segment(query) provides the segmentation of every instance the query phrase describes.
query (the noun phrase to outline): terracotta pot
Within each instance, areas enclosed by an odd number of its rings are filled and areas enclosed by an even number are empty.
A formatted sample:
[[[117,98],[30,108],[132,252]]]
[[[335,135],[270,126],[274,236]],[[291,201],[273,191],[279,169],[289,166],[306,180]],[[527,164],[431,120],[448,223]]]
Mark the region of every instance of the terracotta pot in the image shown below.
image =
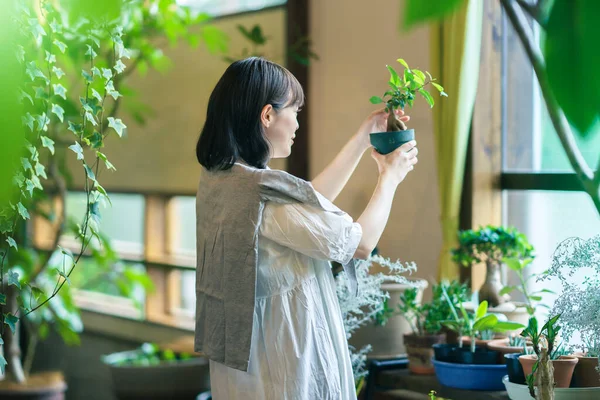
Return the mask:
[[[67,386],[61,373],[55,372],[45,372],[31,375],[23,385],[6,381],[0,382],[0,399],[7,400],[64,400]]]
[[[436,344],[445,343],[445,334],[420,336],[412,334],[404,334],[404,344],[405,344],[409,361],[409,370],[413,373],[423,375],[433,375],[435,372],[432,360],[434,353],[432,346]]]
[[[598,357],[588,357],[580,355],[576,355],[579,361],[575,367],[573,375],[574,387],[600,387],[600,372],[596,369],[598,366]]]
[[[568,388],[570,384],[576,364],[579,362],[578,358],[574,356],[561,356],[559,359],[550,361],[554,368],[554,379],[557,388]],[[533,366],[537,360],[537,355],[523,355],[519,357],[519,361],[522,365],[525,377],[532,373]]]

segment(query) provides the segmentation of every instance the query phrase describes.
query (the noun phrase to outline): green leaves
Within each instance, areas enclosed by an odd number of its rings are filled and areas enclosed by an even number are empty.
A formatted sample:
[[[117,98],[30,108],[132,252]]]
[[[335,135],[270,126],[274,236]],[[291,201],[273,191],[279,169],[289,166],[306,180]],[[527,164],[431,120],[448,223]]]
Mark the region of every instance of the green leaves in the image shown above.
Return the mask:
[[[84,160],[84,158],[83,149],[79,143],[80,142],[75,142],[75,144],[68,147],[70,149],[77,154],[77,160]]]
[[[60,106],[56,104],[52,104],[51,112],[57,116],[59,118],[60,122],[63,122],[64,120],[64,109]]]
[[[26,220],[30,219],[30,215],[29,215],[28,211],[20,201],[17,205],[17,210],[18,212],[24,220]]]
[[[401,85],[401,80],[394,68],[388,65],[386,65],[387,68],[390,73],[391,76],[389,82],[395,87],[397,87]]]
[[[13,238],[9,236],[6,240],[10,247],[14,247],[16,251],[17,249],[18,251],[18,247],[16,242]]]
[[[90,180],[95,181],[96,179],[95,175],[92,169],[86,164],[84,164],[84,168],[87,176]]]
[[[61,52],[62,53],[64,54],[66,49],[67,49],[67,45],[57,39],[56,38],[53,42],[53,44],[57,46]]]
[[[437,21],[442,19],[457,9],[463,4],[465,0],[426,1],[420,0],[406,0],[405,7],[403,11],[403,28],[407,29],[419,23]]]
[[[19,275],[17,272],[10,270],[9,270],[7,274],[8,278],[8,285],[16,286],[17,288],[21,289],[21,285],[19,279]]]
[[[119,136],[121,138],[123,134],[123,130],[127,127],[126,126],[121,120],[122,119],[116,119],[112,117],[108,118],[109,123],[109,127],[114,129]]]
[[[373,96],[370,98],[370,102],[373,104],[379,104],[384,102],[384,101],[381,97],[377,96]]]
[[[476,319],[479,319],[483,317],[487,312],[488,306],[488,302],[486,301],[484,301],[479,304],[479,305],[476,312]]]
[[[600,77],[598,73],[600,69],[600,54],[597,50],[597,41],[600,36],[600,25],[597,21],[597,17],[600,13],[600,2],[591,0],[555,0],[550,13],[546,30],[546,38],[544,46],[544,53],[549,84],[556,99],[568,119],[584,137],[591,130],[600,115]],[[568,77],[580,76],[585,81],[580,84],[574,84]]]
[[[9,326],[13,334],[15,333],[16,325],[16,324],[19,320],[18,318],[11,313],[5,313],[4,316],[4,323]]]
[[[53,84],[53,90],[55,95],[58,96],[62,97],[65,101],[67,99],[66,94],[67,91],[65,87],[61,84]]]
[[[490,329],[494,329],[498,323],[498,319],[496,315],[492,314],[490,314],[476,319],[473,325],[473,330],[476,331],[481,331]]]
[[[101,152],[97,151],[96,153],[99,158],[103,160],[107,168],[107,169],[111,170],[111,169],[116,171],[116,169],[112,163],[107,159],[106,155]]]
[[[419,92],[425,99],[430,106],[430,108],[433,108],[434,104],[434,100],[430,93],[424,89],[418,89]]]

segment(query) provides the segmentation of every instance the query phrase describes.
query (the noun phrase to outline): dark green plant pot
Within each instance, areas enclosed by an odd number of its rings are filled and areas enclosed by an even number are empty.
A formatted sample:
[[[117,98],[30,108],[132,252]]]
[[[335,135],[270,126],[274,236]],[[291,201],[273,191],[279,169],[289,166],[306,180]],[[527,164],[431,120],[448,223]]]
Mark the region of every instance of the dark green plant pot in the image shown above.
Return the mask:
[[[432,345],[434,352],[434,358],[439,361],[446,362],[454,362],[454,358],[457,347],[456,345],[441,343]]]
[[[455,354],[455,362],[462,364],[482,364],[489,365],[496,364],[498,359],[498,352],[496,351],[489,350],[483,347],[476,347],[475,352],[471,352],[470,347],[466,346],[468,347],[458,348]]]
[[[374,148],[381,154],[386,154],[390,153],[402,145],[415,139],[414,129],[409,129],[409,130],[389,132],[370,133],[370,141]]]
[[[509,381],[513,383],[520,384],[525,384],[526,380],[524,374],[522,366],[519,360],[520,353],[510,353],[504,355],[505,362],[507,366]]]

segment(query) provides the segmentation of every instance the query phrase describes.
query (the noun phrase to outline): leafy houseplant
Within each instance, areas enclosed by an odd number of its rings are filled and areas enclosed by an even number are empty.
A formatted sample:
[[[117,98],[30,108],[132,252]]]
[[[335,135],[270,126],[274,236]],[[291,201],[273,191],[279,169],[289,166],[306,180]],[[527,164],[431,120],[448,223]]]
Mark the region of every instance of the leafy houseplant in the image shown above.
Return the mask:
[[[397,313],[405,316],[412,328],[412,333],[403,335],[409,360],[409,368],[413,373],[422,374],[434,374],[434,368],[431,361],[434,355],[433,346],[446,342],[446,335],[442,330],[444,321],[450,318],[450,309],[442,293],[443,289],[449,293],[455,305],[467,300],[467,286],[456,281],[450,283],[444,282],[433,286],[433,297],[431,302],[420,305],[416,300],[417,289],[408,289],[401,295]]]
[[[116,293],[127,296],[140,287],[151,289],[151,282],[145,274],[120,262],[108,237],[101,232],[101,206],[111,203],[107,192],[100,184],[100,174],[115,169],[104,152],[105,141],[111,136],[122,137],[127,127],[117,115],[127,105],[137,122],[143,122],[142,106],[131,101],[123,102],[123,98],[133,99],[133,93],[126,85],[126,79],[133,71],[151,68],[162,69],[166,59],[148,39],[152,37],[168,37],[173,43],[182,38],[193,42],[199,35],[189,33],[186,26],[206,21],[208,17],[175,7],[175,0],[164,0],[159,2],[108,0],[100,4],[79,0],[57,1],[36,0],[29,2],[8,2],[6,10],[13,30],[14,48],[6,52],[8,58],[17,53],[14,91],[8,91],[5,96],[20,105],[14,109],[21,125],[7,132],[19,145],[16,167],[2,161],[0,173],[10,169],[16,190],[0,202],[0,302],[2,321],[0,335],[0,368],[5,375],[0,387],[0,397],[11,395],[2,385],[18,384],[24,394],[37,340],[45,338],[51,328],[55,328],[67,344],[79,344],[78,333],[82,328],[78,309],[72,296],[71,283],[77,283],[78,288],[94,288],[93,282],[102,282],[104,287],[112,285]],[[66,167],[66,157],[74,157],[82,164],[79,173],[85,176],[85,215],[77,216],[77,220],[67,220],[66,197],[72,182],[71,172]],[[44,235],[44,244],[32,243],[30,235],[31,219],[35,216],[46,221],[51,231]],[[222,33],[205,29],[199,34],[206,43],[221,43]],[[72,251],[59,246],[60,240],[69,233],[78,241]],[[26,327],[26,352],[21,350],[19,330],[21,326]],[[57,393],[65,390],[63,384],[48,390]],[[87,268],[74,268],[91,260]]]
[[[525,373],[531,396],[537,399],[553,399],[554,387],[569,387],[574,368],[578,360],[573,356],[565,356],[563,351],[560,350],[560,346],[556,346],[556,340],[561,327],[557,324],[561,315],[557,315],[550,318],[539,331],[536,317],[530,318],[528,327],[520,334],[532,342],[535,355],[523,355],[519,357]],[[534,389],[534,385],[537,389],[537,397]]]
[[[458,232],[459,246],[452,250],[452,260],[465,267],[485,262],[486,266],[486,276],[484,284],[479,288],[479,301],[486,301],[493,307],[505,302],[510,298],[505,293],[501,294],[503,288],[500,269],[503,259],[510,258],[524,259],[533,257],[533,247],[528,241],[525,235],[513,228],[486,226],[475,230],[466,230]]]
[[[459,304],[459,309],[461,313],[461,318],[453,307],[454,320],[446,321],[443,323],[449,328],[458,332],[460,336],[459,348],[463,347],[462,335],[470,337],[470,351],[473,355],[474,362],[466,362],[469,363],[477,363],[475,358],[477,339],[491,332],[502,332],[521,328],[524,326],[517,323],[506,321],[499,321],[496,315],[487,313],[488,309],[488,303],[484,301],[479,304],[475,313],[471,314],[466,311],[462,303]],[[493,355],[489,355],[490,363],[495,363],[497,356],[496,352],[493,352]]]
[[[157,399],[174,398],[189,399],[196,398],[199,393],[208,390],[210,386],[209,369],[208,360],[202,357],[192,355],[183,351],[175,351],[170,348],[164,348],[154,343],[144,343],[137,349],[103,356],[102,361],[110,368],[113,384],[117,398],[132,398]]]
[[[390,78],[389,83],[390,89],[385,92],[383,97],[374,96],[369,99],[372,104],[378,104],[385,103],[385,110],[389,113],[387,121],[387,132],[373,133],[370,136],[371,142],[376,150],[383,154],[387,154],[403,144],[414,139],[414,130],[408,130],[405,124],[395,116],[394,110],[399,109],[404,110],[406,105],[412,107],[418,92],[432,108],[435,102],[432,96],[425,88],[429,83],[443,96],[447,96],[442,86],[435,82],[435,79],[427,72],[424,73],[417,69],[411,69],[403,59],[396,60],[405,68],[401,77],[393,67],[388,65],[387,68],[390,73]]]
[[[508,257],[502,260],[505,265],[515,272],[519,280],[519,286],[506,286],[498,293],[501,295],[509,294],[516,290],[521,292],[525,299],[525,306],[530,317],[534,315],[537,306],[546,307],[548,306],[542,303],[542,293],[554,294],[554,292],[548,289],[543,289],[538,291],[530,292],[528,288],[527,281],[528,281],[539,276],[541,274],[530,273],[526,279],[524,273],[525,268],[533,262],[533,257],[522,258]]]
[[[555,279],[561,283],[562,288],[552,308],[552,314],[560,314],[564,340],[569,342],[578,334],[583,344],[574,346],[581,353],[577,355],[579,359],[575,372],[575,379],[577,386],[590,387],[600,386],[600,371],[599,367],[600,345],[600,320],[597,313],[600,308],[600,235],[587,239],[572,237],[567,239],[559,244],[552,257],[552,265],[543,276],[542,280]]]

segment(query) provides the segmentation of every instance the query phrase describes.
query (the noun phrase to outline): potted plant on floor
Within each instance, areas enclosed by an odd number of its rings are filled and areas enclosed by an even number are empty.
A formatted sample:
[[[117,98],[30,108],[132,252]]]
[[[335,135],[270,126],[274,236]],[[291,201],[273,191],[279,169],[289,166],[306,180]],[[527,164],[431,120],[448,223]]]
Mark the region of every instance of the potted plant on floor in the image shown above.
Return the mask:
[[[533,257],[533,247],[528,241],[525,235],[513,228],[486,226],[475,230],[464,230],[458,232],[459,246],[452,250],[452,259],[464,267],[472,266],[483,262],[486,266],[486,276],[484,284],[479,289],[479,301],[487,301],[492,308],[509,300],[507,293],[499,294],[503,289],[501,277],[501,270],[502,260],[508,257],[522,259]]]
[[[388,65],[387,68],[390,73],[390,78],[389,83],[390,89],[386,91],[382,97],[374,96],[369,99],[372,104],[378,104],[385,103],[385,110],[389,113],[387,123],[387,128],[386,132],[371,133],[370,139],[373,146],[380,154],[388,154],[403,144],[415,139],[414,129],[408,129],[402,120],[397,118],[394,110],[399,109],[404,110],[406,105],[412,107],[418,92],[432,108],[435,102],[432,96],[425,88],[429,83],[439,92],[441,96],[447,96],[442,86],[435,82],[436,80],[427,72],[424,73],[417,69],[411,69],[403,59],[399,59],[396,61],[404,67],[403,75],[399,75],[393,67]]]
[[[599,315],[600,305],[600,234],[587,240],[573,237],[566,240],[559,244],[553,255],[552,264],[542,279],[547,280],[553,278],[561,283],[562,289],[553,306],[552,313],[561,315],[560,319],[563,330],[563,339],[568,342],[578,335],[581,339],[581,344],[575,345],[576,355],[579,360],[575,368],[574,377],[574,387],[600,387],[600,372],[599,367],[600,345],[600,319]]]

